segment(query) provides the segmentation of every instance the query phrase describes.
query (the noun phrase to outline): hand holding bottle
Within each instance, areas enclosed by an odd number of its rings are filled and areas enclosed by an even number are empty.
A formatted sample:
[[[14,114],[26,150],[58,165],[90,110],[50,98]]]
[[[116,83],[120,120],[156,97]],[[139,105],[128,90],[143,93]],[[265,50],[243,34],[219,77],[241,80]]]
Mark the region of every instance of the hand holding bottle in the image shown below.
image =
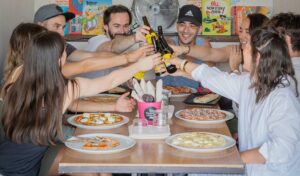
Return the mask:
[[[145,26],[145,25],[141,27],[137,29],[137,30],[134,37],[135,42],[146,42],[146,40],[145,36],[148,34],[149,34],[150,27],[149,26]]]
[[[153,53],[154,51],[153,45],[152,45],[146,44],[148,45],[145,45],[135,50],[130,52],[127,54],[128,60],[128,62],[135,62],[140,58],[145,57]]]
[[[139,59],[137,63],[139,67],[138,67],[140,71],[146,71],[150,70],[161,63],[161,54],[159,53],[158,53]]]

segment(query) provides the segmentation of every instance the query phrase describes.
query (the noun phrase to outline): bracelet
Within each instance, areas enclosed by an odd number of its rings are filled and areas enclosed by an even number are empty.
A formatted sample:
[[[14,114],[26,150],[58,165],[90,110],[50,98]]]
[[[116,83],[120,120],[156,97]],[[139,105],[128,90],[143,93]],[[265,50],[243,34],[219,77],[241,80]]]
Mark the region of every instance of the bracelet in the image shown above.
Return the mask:
[[[184,68],[184,67],[188,61],[185,59],[180,63],[180,69],[183,70]]]
[[[189,48],[188,49],[185,53],[184,51],[183,54],[186,55],[190,52],[190,48],[192,48],[188,45],[189,46],[185,46]]]
[[[188,62],[189,61],[186,61],[183,66],[183,69],[181,70],[186,71],[185,68]]]

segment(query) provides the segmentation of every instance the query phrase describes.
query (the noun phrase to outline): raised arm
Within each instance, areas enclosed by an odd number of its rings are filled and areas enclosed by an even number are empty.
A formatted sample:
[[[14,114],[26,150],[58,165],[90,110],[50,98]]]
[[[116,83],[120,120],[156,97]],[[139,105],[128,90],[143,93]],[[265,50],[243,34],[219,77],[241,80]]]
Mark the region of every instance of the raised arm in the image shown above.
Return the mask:
[[[141,59],[140,58],[138,62],[133,63],[133,64],[121,69],[114,71],[108,75],[102,77],[94,78],[96,79],[75,78],[75,80],[77,84],[70,82],[68,83],[66,92],[65,97],[64,110],[66,109],[73,100],[83,96],[89,96],[112,89],[112,88],[116,87],[122,83],[123,83],[133,77],[133,75],[139,71],[147,71],[151,69],[156,65],[157,65],[161,62],[161,58],[160,54],[153,54],[155,55],[148,56]]]
[[[94,57],[88,58],[80,61],[74,62],[70,62],[65,64],[62,69],[62,73],[67,77],[70,77],[81,73],[85,73],[100,70],[118,66],[127,64],[128,63],[136,62],[139,58],[143,57],[148,53],[153,51],[153,46],[149,45],[140,48],[134,51],[121,55],[115,55],[112,57],[101,57],[103,58]]]
[[[68,56],[67,60],[70,61],[79,61],[89,58],[95,58],[110,57],[115,56],[115,54],[111,52],[106,51],[100,52],[93,52],[81,50],[75,50],[72,54]]]
[[[143,26],[139,28],[134,35],[124,36],[117,35],[113,40],[105,42],[97,48],[97,51],[110,51],[116,53],[121,53],[125,51],[129,48],[133,46],[135,44],[139,42],[144,42],[145,40],[145,35],[150,32],[149,31],[150,28],[146,26]]]
[[[201,58],[202,61],[207,62],[215,62],[213,63],[222,62],[228,62],[230,54],[231,48],[233,46],[228,46],[221,48],[212,48],[208,46],[202,46],[196,45],[188,47],[189,46],[177,46],[171,45],[171,46],[174,50],[176,54],[176,55],[180,55],[185,54],[189,56],[191,56],[195,58]]]
[[[191,75],[194,80],[201,82],[201,83],[204,87],[209,89],[219,94],[235,101],[236,102],[238,102],[239,97],[239,93],[241,89],[241,76],[237,75],[231,75],[225,72],[221,72],[221,71],[214,67],[209,67],[205,64],[200,65],[182,60],[178,58],[173,58],[172,60],[171,58],[171,63],[175,64],[177,68],[179,68],[184,71]]]
[[[134,100],[127,97],[129,94],[129,92],[126,93],[125,93],[115,102],[99,102],[87,100],[78,99],[74,101],[73,102],[68,108],[70,111],[75,112],[105,112],[109,111],[126,112],[130,112],[134,109],[135,105],[136,104]]]

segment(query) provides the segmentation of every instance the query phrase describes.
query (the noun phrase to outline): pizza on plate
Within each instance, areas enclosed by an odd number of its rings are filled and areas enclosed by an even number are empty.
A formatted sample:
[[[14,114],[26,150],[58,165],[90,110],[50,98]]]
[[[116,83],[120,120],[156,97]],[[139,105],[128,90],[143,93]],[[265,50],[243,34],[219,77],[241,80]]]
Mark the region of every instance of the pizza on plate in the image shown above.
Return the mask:
[[[188,94],[192,93],[192,89],[191,88],[179,86],[180,87],[167,86],[163,86],[163,89],[168,90],[172,92],[172,94]]]
[[[191,109],[187,109],[183,110],[179,113],[180,117],[189,120],[198,120],[202,121],[209,120],[222,120],[226,118],[226,114],[215,109],[211,109],[197,108],[193,108]]]
[[[171,144],[177,146],[195,149],[207,149],[221,147],[226,145],[226,141],[224,137],[220,135],[216,134],[201,132],[191,132],[189,133],[183,133],[176,136],[172,139]]]
[[[105,125],[110,125],[118,123],[122,121],[123,121],[123,117],[121,115],[110,113],[84,113],[84,114],[76,116],[74,119],[76,123],[77,123],[90,126]]]
[[[198,96],[193,99],[193,102],[196,103],[207,103],[212,101],[220,97],[219,96],[219,95],[214,93],[210,93],[202,96]]]
[[[98,136],[96,136],[95,139],[87,140],[81,148],[83,149],[92,150],[106,150],[114,148],[120,145],[120,142],[114,139],[106,137]]]

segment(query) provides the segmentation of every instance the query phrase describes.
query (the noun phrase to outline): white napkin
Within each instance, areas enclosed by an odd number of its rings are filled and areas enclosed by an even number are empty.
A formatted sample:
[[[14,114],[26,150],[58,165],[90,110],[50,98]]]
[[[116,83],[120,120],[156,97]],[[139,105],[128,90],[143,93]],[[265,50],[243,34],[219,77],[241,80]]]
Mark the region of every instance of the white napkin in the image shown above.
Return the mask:
[[[161,79],[157,81],[156,86],[156,101],[158,102],[162,101],[163,95],[162,96],[163,87],[163,83]]]
[[[135,79],[133,79],[133,85],[134,89],[136,92],[139,98],[142,99],[142,97],[144,93],[137,80]]]
[[[155,99],[155,89],[153,85],[149,80],[146,85],[147,85],[147,92],[148,94],[153,96]]]

